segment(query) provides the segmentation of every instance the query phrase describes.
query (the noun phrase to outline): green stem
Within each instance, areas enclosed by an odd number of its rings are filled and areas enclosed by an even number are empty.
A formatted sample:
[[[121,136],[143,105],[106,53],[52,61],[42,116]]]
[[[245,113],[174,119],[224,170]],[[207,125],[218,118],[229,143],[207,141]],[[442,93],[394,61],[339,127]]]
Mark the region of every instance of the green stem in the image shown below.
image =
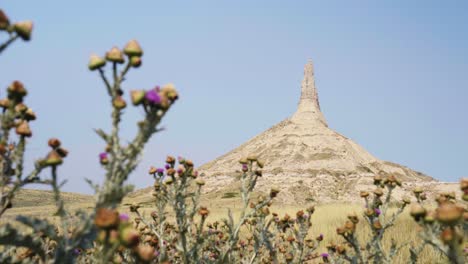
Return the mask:
[[[10,35],[10,38],[4,43],[0,45],[0,53],[2,52],[20,36],[16,35]]]

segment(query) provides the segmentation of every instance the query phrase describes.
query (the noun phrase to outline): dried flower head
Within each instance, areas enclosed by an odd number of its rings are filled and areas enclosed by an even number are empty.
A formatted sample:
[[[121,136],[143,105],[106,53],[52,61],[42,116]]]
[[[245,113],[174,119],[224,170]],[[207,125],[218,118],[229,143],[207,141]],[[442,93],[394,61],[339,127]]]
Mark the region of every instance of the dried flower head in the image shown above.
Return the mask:
[[[124,63],[124,60],[122,51],[116,47],[113,47],[111,50],[106,53],[106,60],[108,60],[108,61],[121,64]]]
[[[455,204],[451,203],[443,203],[443,204],[439,206],[436,210],[436,217],[438,221],[444,224],[451,225],[453,225],[460,221],[462,218],[464,210],[463,208]]]
[[[115,228],[119,225],[120,219],[119,214],[116,210],[105,208],[99,208],[96,212],[94,222],[97,227],[103,229],[111,229]]]
[[[23,22],[18,22],[13,25],[13,30],[17,33],[19,37],[25,41],[29,41],[31,37],[31,35],[33,28],[33,22],[31,21],[21,21]]]
[[[95,54],[92,54],[90,57],[88,65],[89,70],[93,71],[97,69],[102,68],[106,63],[105,59]]]
[[[137,56],[135,57],[140,57],[143,55],[143,51],[139,44],[136,40],[132,40],[128,42],[124,48],[124,52],[127,56],[132,57]]]
[[[10,22],[8,18],[4,12],[4,11],[0,9],[0,30],[4,30],[7,29],[10,24]]]

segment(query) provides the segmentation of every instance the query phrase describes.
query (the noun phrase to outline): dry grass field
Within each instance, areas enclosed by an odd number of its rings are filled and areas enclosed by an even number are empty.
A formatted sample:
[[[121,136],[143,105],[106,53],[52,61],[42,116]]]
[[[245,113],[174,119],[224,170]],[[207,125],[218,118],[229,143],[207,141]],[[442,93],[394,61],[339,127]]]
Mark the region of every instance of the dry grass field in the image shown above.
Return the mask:
[[[312,217],[313,223],[310,234],[313,238],[323,233],[324,239],[322,245],[317,252],[319,253],[326,252],[325,246],[331,242],[338,242],[342,240],[336,233],[336,228],[341,225],[346,221],[347,214],[355,212],[359,215],[362,211],[362,205],[352,204],[337,203],[335,204],[324,204],[316,206],[316,210]],[[2,218],[0,222],[10,221],[18,214],[49,218],[52,222],[56,220],[51,216],[55,211],[52,193],[47,191],[31,190],[23,190],[17,198],[14,207],[7,212]],[[413,245],[418,245],[419,241],[418,234],[418,228],[409,214],[407,208],[397,221],[395,226],[388,230],[384,239],[385,246],[388,250],[390,246],[390,242],[393,238],[399,244],[407,243],[408,245],[401,251],[394,263],[408,263],[409,255],[408,248]],[[232,210],[236,220],[240,211],[240,200],[235,198],[219,199],[209,199],[203,198],[201,204],[207,206],[210,211],[208,222],[218,221],[227,217],[228,208]],[[93,197],[89,196],[71,193],[64,193],[63,196],[66,202],[67,207],[71,209],[90,209],[92,205]],[[150,219],[149,214],[153,210],[149,199],[142,199],[140,195],[132,198],[131,196],[124,201],[123,205],[120,209],[121,212],[129,212],[128,204],[135,202],[141,203],[143,215],[146,215]],[[438,253],[429,248],[425,248],[421,257],[419,263],[447,263],[447,261]],[[271,212],[276,212],[281,216],[287,213],[293,217],[298,210],[305,209],[306,206],[302,207],[291,205],[274,205],[271,207]],[[358,224],[357,231],[358,237],[360,241],[365,241],[365,237],[370,236],[370,228],[362,221]]]

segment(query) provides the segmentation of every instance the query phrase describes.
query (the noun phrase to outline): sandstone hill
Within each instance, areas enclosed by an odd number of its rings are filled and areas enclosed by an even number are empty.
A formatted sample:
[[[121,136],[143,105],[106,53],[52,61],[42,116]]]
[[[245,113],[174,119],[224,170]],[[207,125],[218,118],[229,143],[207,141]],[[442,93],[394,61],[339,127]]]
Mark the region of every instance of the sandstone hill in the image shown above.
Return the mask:
[[[273,186],[279,187],[282,191],[279,198],[282,203],[292,204],[310,201],[330,202],[335,201],[352,201],[357,199],[359,190],[373,190],[372,177],[377,174],[393,174],[404,182],[404,189],[396,192],[397,196],[401,196],[405,190],[409,191],[417,184],[432,192],[457,189],[455,184],[443,184],[424,174],[398,164],[378,159],[350,139],[329,128],[320,107],[314,76],[314,70],[311,60],[305,66],[300,98],[297,110],[291,117],[284,120],[238,147],[224,155],[200,167],[199,171],[203,173],[207,182],[205,190],[208,196],[222,198],[235,197],[238,186],[238,178],[240,166],[238,162],[240,158],[253,154],[265,161],[264,175],[258,183],[258,190],[266,192]]]

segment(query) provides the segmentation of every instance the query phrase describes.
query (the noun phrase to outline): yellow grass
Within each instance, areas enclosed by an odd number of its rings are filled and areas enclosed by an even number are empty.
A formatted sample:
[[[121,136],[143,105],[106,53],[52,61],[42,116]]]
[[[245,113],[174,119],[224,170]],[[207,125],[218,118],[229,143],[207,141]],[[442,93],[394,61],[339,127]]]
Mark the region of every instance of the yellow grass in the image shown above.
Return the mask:
[[[324,240],[317,252],[320,253],[326,252],[325,246],[330,242],[339,242],[343,240],[336,234],[336,228],[344,224],[348,213],[356,212],[360,216],[363,210],[362,206],[349,204],[326,204],[316,206],[316,210],[312,217],[313,224],[310,236],[314,238],[320,234],[324,234]],[[388,250],[392,238],[399,244],[410,243],[398,255],[394,263],[409,263],[409,254],[408,247],[417,245],[421,242],[418,237],[418,227],[411,218],[407,210],[398,218],[394,227],[389,228],[384,237],[384,246]],[[212,222],[227,217],[227,209],[230,208],[233,212],[235,221],[238,219],[241,208],[239,199],[222,199],[220,200],[203,200],[202,205],[209,206],[210,214],[207,222]],[[43,206],[27,206],[12,208],[0,219],[0,223],[13,219],[15,215],[21,214],[48,218],[54,222],[58,220],[51,217],[56,208],[51,203]],[[429,246],[421,254],[419,263],[447,263],[445,259],[439,253],[434,251]],[[297,211],[307,207],[273,205],[270,211],[278,213],[281,216],[286,213],[294,217]],[[357,229],[357,236],[360,241],[365,241],[370,235],[370,230],[367,225],[361,217]],[[88,209],[92,208],[92,203],[88,200],[81,202],[73,203],[75,202],[68,203],[68,208],[72,209]],[[152,210],[150,203],[145,203],[142,212],[150,219],[149,214]],[[120,212],[128,212],[128,206],[122,206]]]

